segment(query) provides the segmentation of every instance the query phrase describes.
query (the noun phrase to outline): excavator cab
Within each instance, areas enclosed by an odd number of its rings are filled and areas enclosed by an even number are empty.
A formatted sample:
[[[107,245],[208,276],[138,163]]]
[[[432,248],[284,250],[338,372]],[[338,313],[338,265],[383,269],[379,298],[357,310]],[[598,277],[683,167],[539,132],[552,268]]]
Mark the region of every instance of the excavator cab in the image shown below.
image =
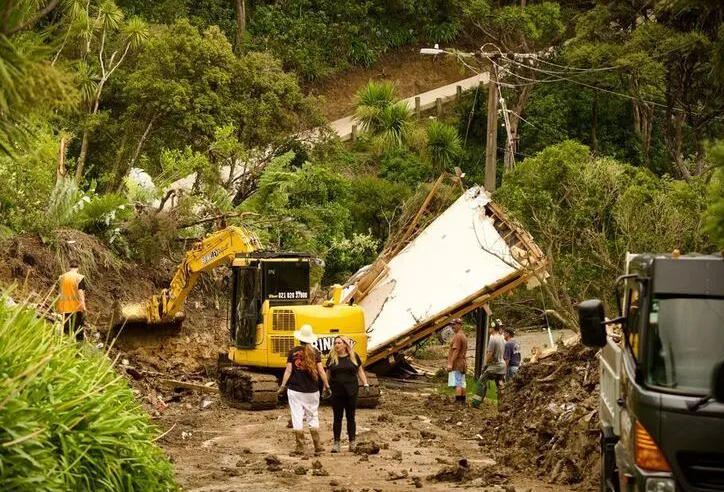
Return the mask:
[[[310,304],[310,264],[313,258],[308,254],[264,252],[257,251],[236,256],[233,260],[230,287],[230,304],[229,327],[231,342],[227,352],[220,360],[218,375],[219,388],[222,398],[233,406],[254,410],[273,408],[277,403],[278,379],[287,363],[287,354],[297,343],[293,333],[305,324],[311,325],[318,338],[314,345],[325,358],[333,348],[334,339],[340,335],[347,337],[364,364],[366,357],[367,336],[363,310],[358,306],[341,303],[341,286],[335,286],[332,299],[319,304]],[[358,407],[375,407],[379,399],[379,389],[376,377],[369,373],[370,391],[358,399]]]
[[[257,330],[264,323],[263,310],[266,301],[269,307],[305,305],[310,303],[310,263],[312,259],[309,254],[289,253],[259,252],[246,255],[239,255],[232,263],[229,327],[232,344],[239,349],[254,349],[256,344]]]

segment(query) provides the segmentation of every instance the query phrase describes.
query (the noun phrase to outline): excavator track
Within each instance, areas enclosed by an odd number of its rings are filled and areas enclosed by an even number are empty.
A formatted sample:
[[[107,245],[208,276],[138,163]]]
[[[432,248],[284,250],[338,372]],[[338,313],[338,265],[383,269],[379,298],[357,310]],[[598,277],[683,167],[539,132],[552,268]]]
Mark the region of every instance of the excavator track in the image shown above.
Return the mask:
[[[363,386],[361,382],[359,384],[359,390],[357,404],[357,408],[375,408],[378,406],[381,397],[379,383],[377,376],[373,373],[365,372],[369,385],[369,396],[365,396]]]
[[[279,386],[277,378],[273,375],[252,372],[237,366],[228,366],[219,368],[218,377],[218,384],[222,400],[231,406],[246,410],[264,410],[276,408],[277,403],[277,393]]]

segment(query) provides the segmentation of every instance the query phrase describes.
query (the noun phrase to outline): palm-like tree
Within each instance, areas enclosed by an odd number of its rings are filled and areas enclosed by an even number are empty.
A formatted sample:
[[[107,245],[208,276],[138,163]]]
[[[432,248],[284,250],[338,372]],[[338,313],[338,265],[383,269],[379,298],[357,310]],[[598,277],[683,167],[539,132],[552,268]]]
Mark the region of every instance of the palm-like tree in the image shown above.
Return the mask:
[[[7,2],[0,10],[0,18],[6,19],[0,26],[0,152],[12,154],[26,136],[29,116],[34,113],[73,104],[75,95],[71,75],[51,65],[47,58],[51,53],[42,36],[29,32],[37,22],[55,8],[58,2],[52,0],[45,3],[24,0],[17,2]]]
[[[355,120],[360,123],[361,127],[372,135],[374,144],[379,150],[388,150],[405,146],[412,124],[412,113],[407,104],[401,101],[396,101],[394,86],[388,82],[369,81],[367,85],[358,92],[358,102],[355,114]]]
[[[383,81],[381,82],[370,80],[357,94],[358,101],[354,117],[360,124],[363,130],[375,133],[378,131],[381,125],[381,116],[383,111],[389,106],[395,103],[395,94],[394,87],[391,83]]]
[[[433,120],[427,128],[427,142],[425,146],[425,152],[429,161],[441,171],[451,170],[456,159],[460,157],[462,150],[461,140],[456,129],[452,126],[441,122],[437,120]]]
[[[378,126],[374,140],[375,145],[381,150],[385,151],[403,147],[407,142],[412,125],[412,112],[406,103],[402,102],[397,102],[384,108],[380,113],[378,120]]]

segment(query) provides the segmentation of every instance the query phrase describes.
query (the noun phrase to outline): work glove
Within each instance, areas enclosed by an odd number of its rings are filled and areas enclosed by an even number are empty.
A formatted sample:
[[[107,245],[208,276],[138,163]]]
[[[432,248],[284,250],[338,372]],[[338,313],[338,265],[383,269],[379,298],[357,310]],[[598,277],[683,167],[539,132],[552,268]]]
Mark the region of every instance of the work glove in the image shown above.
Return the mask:
[[[287,390],[287,385],[283,385],[279,387],[278,392],[277,390],[278,395],[280,395],[284,394]]]
[[[322,399],[326,399],[330,398],[332,393],[331,392],[330,388],[324,388],[322,392]]]
[[[369,396],[370,394],[370,389],[369,384],[365,384],[363,388],[363,392],[364,396]]]

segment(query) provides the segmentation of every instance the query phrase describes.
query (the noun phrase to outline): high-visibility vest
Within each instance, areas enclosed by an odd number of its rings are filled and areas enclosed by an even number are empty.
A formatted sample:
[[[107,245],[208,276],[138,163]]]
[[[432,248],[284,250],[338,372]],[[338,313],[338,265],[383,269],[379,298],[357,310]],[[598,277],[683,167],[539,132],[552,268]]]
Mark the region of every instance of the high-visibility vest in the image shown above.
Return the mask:
[[[56,310],[60,313],[73,313],[81,310],[81,302],[78,287],[84,276],[74,271],[69,271],[59,277],[59,281],[60,294],[56,306]]]

